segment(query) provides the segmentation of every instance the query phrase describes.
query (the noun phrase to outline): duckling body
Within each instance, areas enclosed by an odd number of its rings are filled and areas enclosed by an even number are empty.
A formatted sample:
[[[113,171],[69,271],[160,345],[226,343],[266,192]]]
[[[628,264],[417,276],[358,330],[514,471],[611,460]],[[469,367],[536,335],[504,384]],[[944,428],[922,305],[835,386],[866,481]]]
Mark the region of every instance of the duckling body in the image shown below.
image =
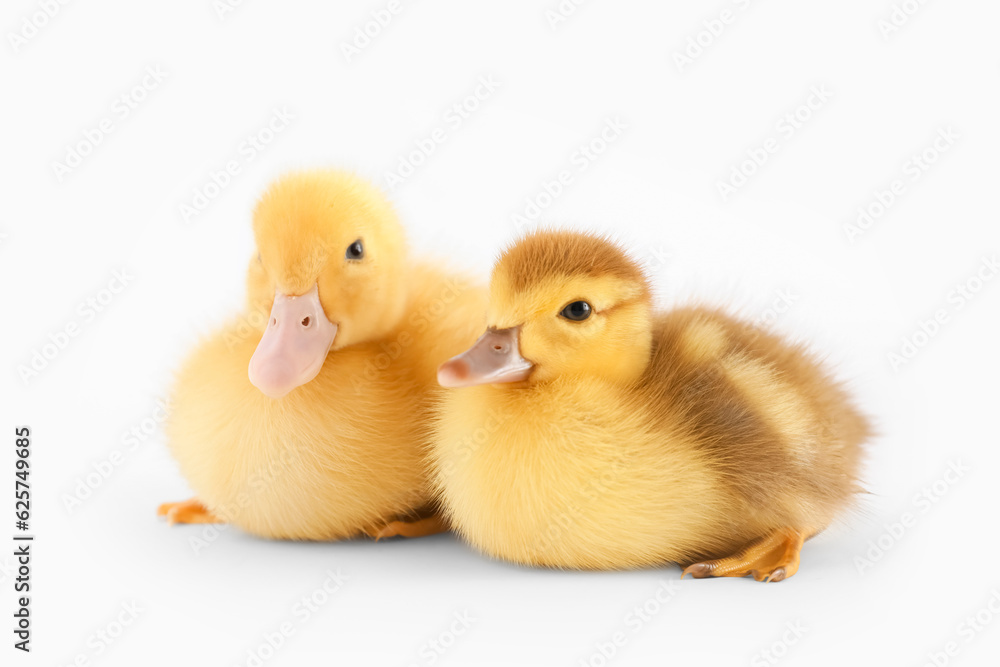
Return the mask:
[[[172,452],[200,501],[218,518],[262,537],[323,540],[344,538],[382,528],[388,521],[420,510],[432,501],[423,459],[434,377],[424,361],[432,356],[430,341],[419,342],[427,332],[418,333],[420,318],[414,318],[418,324],[401,327],[380,341],[363,343],[328,355],[318,376],[279,400],[270,399],[249,381],[246,368],[260,340],[260,333],[243,337],[238,321],[206,341],[189,359],[179,375],[174,394],[168,432]],[[416,287],[411,313],[430,309],[438,297],[449,291],[449,278],[427,271],[422,285]],[[437,332],[457,351],[476,336],[466,324],[464,335],[460,328]],[[433,345],[449,347],[438,338]],[[405,348],[398,341],[414,341]]]
[[[167,433],[172,452],[198,500],[162,506],[161,511],[173,522],[228,522],[258,536],[329,541],[358,535],[401,534],[406,531],[381,532],[398,520],[426,516],[432,497],[425,459],[437,364],[473,341],[485,302],[485,290],[460,277],[407,259],[399,247],[397,222],[379,193],[359,179],[335,171],[294,175],[276,185],[254,215],[261,257],[252,261],[248,277],[249,303],[246,314],[204,341],[187,360],[177,378]],[[318,368],[288,381],[283,368],[294,361],[304,367],[296,351],[261,362],[265,352],[284,354],[283,346],[310,346],[309,338],[280,338],[297,334],[279,321],[282,304],[297,310],[293,323],[309,336],[316,334],[317,320],[328,320],[335,333],[332,342],[322,341],[314,351]],[[355,238],[364,238],[364,253],[350,250]],[[344,259],[345,248],[362,257]],[[310,219],[313,208],[328,215]],[[301,235],[298,246],[284,237]],[[303,317],[310,298],[316,307]]]
[[[867,436],[867,424],[806,351],[715,310],[691,307],[653,316],[647,284],[640,271],[612,244],[583,235],[543,232],[524,239],[502,257],[491,283],[491,354],[519,354],[532,368],[498,383],[476,384],[476,365],[461,357],[442,369],[442,384],[459,387],[446,394],[435,438],[436,477],[453,527],[482,552],[519,563],[565,568],[612,569],[682,562],[694,576],[744,576],[775,580],[795,574],[801,542],[824,528],[848,506],[856,492],[860,444]],[[569,306],[584,301],[593,313],[581,321],[571,321],[583,311]],[[507,351],[503,331],[517,331],[516,343]],[[477,345],[470,354],[487,354]]]
[[[524,564],[587,569],[629,568],[680,560],[699,549],[699,534],[707,540],[724,527],[724,490],[712,474],[708,459],[689,442],[660,433],[650,421],[622,416],[636,407],[636,398],[627,388],[593,381],[556,380],[544,388],[474,387],[447,395],[436,446],[440,472],[438,476],[452,525],[472,544],[489,555]],[[715,503],[715,508],[697,504],[696,499]]]

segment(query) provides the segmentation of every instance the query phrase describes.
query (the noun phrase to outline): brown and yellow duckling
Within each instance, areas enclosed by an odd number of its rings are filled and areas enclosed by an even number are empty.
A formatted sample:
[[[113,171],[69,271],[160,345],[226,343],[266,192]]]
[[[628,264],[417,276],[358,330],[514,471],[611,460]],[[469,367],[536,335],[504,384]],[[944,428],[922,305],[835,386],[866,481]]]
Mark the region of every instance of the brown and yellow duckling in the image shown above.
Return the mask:
[[[538,231],[506,250],[493,271],[486,332],[470,350],[441,366],[438,380],[447,388],[434,443],[435,476],[453,528],[480,551],[516,563],[564,568],[613,569],[680,563],[695,577],[752,575],[756,580],[779,581],[796,574],[802,542],[821,531],[849,507],[857,491],[861,447],[870,429],[845,392],[804,349],[710,308],[688,308],[655,314],[650,289],[642,270],[615,244],[587,234]]]

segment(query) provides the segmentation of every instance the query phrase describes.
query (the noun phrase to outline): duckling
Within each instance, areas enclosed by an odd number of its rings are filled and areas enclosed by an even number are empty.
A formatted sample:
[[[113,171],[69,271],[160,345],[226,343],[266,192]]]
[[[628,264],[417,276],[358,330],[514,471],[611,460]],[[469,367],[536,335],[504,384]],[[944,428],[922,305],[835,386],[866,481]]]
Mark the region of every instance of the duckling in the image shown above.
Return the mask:
[[[257,250],[247,269],[247,312],[199,345],[177,376],[167,430],[170,449],[197,497],[187,502],[162,504],[158,512],[172,523],[231,523],[250,533],[268,538],[334,540],[365,534],[377,537],[427,534],[445,529],[434,509],[425,459],[437,366],[475,341],[486,305],[486,287],[409,258],[401,224],[385,196],[371,184],[349,173],[322,170],[293,173],[274,182],[257,204],[252,218]]]
[[[758,581],[779,581],[797,573],[802,542],[824,529],[850,506],[857,492],[861,446],[870,433],[866,419],[853,407],[844,389],[830,378],[806,350],[712,308],[690,307],[655,314],[649,283],[640,267],[615,243],[593,235],[541,230],[525,237],[503,252],[491,276],[487,331],[471,349],[441,366],[438,382],[452,389],[443,397],[432,450],[437,485],[453,528],[482,553],[521,564],[580,569],[620,569],[679,563],[696,578],[753,576]]]

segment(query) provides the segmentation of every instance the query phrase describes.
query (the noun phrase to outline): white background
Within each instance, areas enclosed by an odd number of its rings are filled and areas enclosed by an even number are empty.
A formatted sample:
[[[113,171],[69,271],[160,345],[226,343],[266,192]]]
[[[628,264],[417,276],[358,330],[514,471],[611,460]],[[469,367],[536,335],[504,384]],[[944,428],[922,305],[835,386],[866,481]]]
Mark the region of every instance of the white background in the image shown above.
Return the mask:
[[[33,652],[12,650],[13,558],[1,551],[3,664],[245,665],[267,636],[288,620],[295,631],[265,665],[766,665],[765,649],[783,665],[906,664],[993,665],[1000,650],[1000,576],[996,571],[998,491],[997,383],[1000,282],[983,263],[1000,250],[996,200],[1000,58],[995,1],[907,3],[899,28],[884,35],[894,8],[890,0],[661,3],[591,0],[553,26],[555,2],[409,2],[350,60],[342,50],[386,3],[246,2],[221,16],[214,2],[70,2],[45,21],[38,2],[15,0],[1,11],[0,277],[4,296],[2,540],[13,534],[13,426],[33,427]],[[573,181],[537,215],[537,222],[614,232],[648,267],[663,306],[703,298],[770,321],[783,333],[811,341],[850,385],[882,434],[870,447],[859,511],[806,546],[798,575],[768,586],[748,580],[678,581],[679,569],[590,574],[524,570],[478,557],[449,535],[411,541],[311,544],[271,543],[226,530],[196,553],[203,527],[167,527],[153,515],[160,502],[189,496],[154,418],[176,367],[199,338],[241,307],[254,199],[283,169],[323,165],[353,168],[381,183],[439,126],[445,138],[392,193],[415,247],[486,277],[496,251],[519,233],[515,218],[562,169]],[[771,137],[778,149],[725,201],[718,187]],[[844,229],[897,178],[902,188],[886,211],[852,240]],[[305,621],[294,609],[336,570],[350,579]],[[627,125],[582,172],[574,160],[610,118]],[[275,108],[295,118],[249,161],[240,146],[267,126]],[[181,213],[231,159],[241,170],[193,217]],[[448,121],[451,107],[476,93],[481,76],[499,83],[460,124]],[[68,175],[58,167],[104,120],[112,127]],[[98,638],[132,602],[142,611],[109,645]],[[920,349],[894,368],[889,356],[915,337]],[[690,39],[705,45],[688,64],[677,64]],[[36,352],[49,354],[38,373],[22,378]],[[118,270],[130,276],[120,293],[105,292]],[[940,130],[957,135],[942,153],[932,148]],[[620,631],[620,645],[609,660],[599,652]],[[940,312],[944,319],[928,337],[920,325]],[[90,475],[120,451],[107,479]],[[147,67],[166,74],[140,91]],[[914,178],[914,157],[937,159]],[[130,450],[125,435],[133,428],[145,438]],[[830,95],[806,108],[813,87]],[[452,621],[465,612],[474,619],[468,630]],[[789,137],[787,113],[804,119]],[[135,105],[124,118],[122,94]],[[954,290],[969,283],[971,301]],[[98,314],[86,300],[105,300]]]

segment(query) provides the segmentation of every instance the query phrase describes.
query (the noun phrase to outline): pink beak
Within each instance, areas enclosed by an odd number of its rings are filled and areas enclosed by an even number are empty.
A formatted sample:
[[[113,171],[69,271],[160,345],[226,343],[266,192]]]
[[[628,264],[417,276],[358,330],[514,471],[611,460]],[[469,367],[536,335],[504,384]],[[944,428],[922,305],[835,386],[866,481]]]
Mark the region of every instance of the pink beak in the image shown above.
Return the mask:
[[[275,399],[281,398],[294,389],[312,380],[320,371],[337,334],[338,327],[327,319],[318,296],[318,286],[314,285],[310,291],[300,296],[292,296],[276,293],[267,328],[250,361],[248,372],[250,381],[266,395]]]
[[[465,387],[486,384],[519,382],[527,379],[530,375],[534,365],[520,356],[518,343],[519,327],[500,330],[492,329],[487,331],[468,351],[451,359],[440,367],[438,373],[438,381],[441,386],[450,388]]]

